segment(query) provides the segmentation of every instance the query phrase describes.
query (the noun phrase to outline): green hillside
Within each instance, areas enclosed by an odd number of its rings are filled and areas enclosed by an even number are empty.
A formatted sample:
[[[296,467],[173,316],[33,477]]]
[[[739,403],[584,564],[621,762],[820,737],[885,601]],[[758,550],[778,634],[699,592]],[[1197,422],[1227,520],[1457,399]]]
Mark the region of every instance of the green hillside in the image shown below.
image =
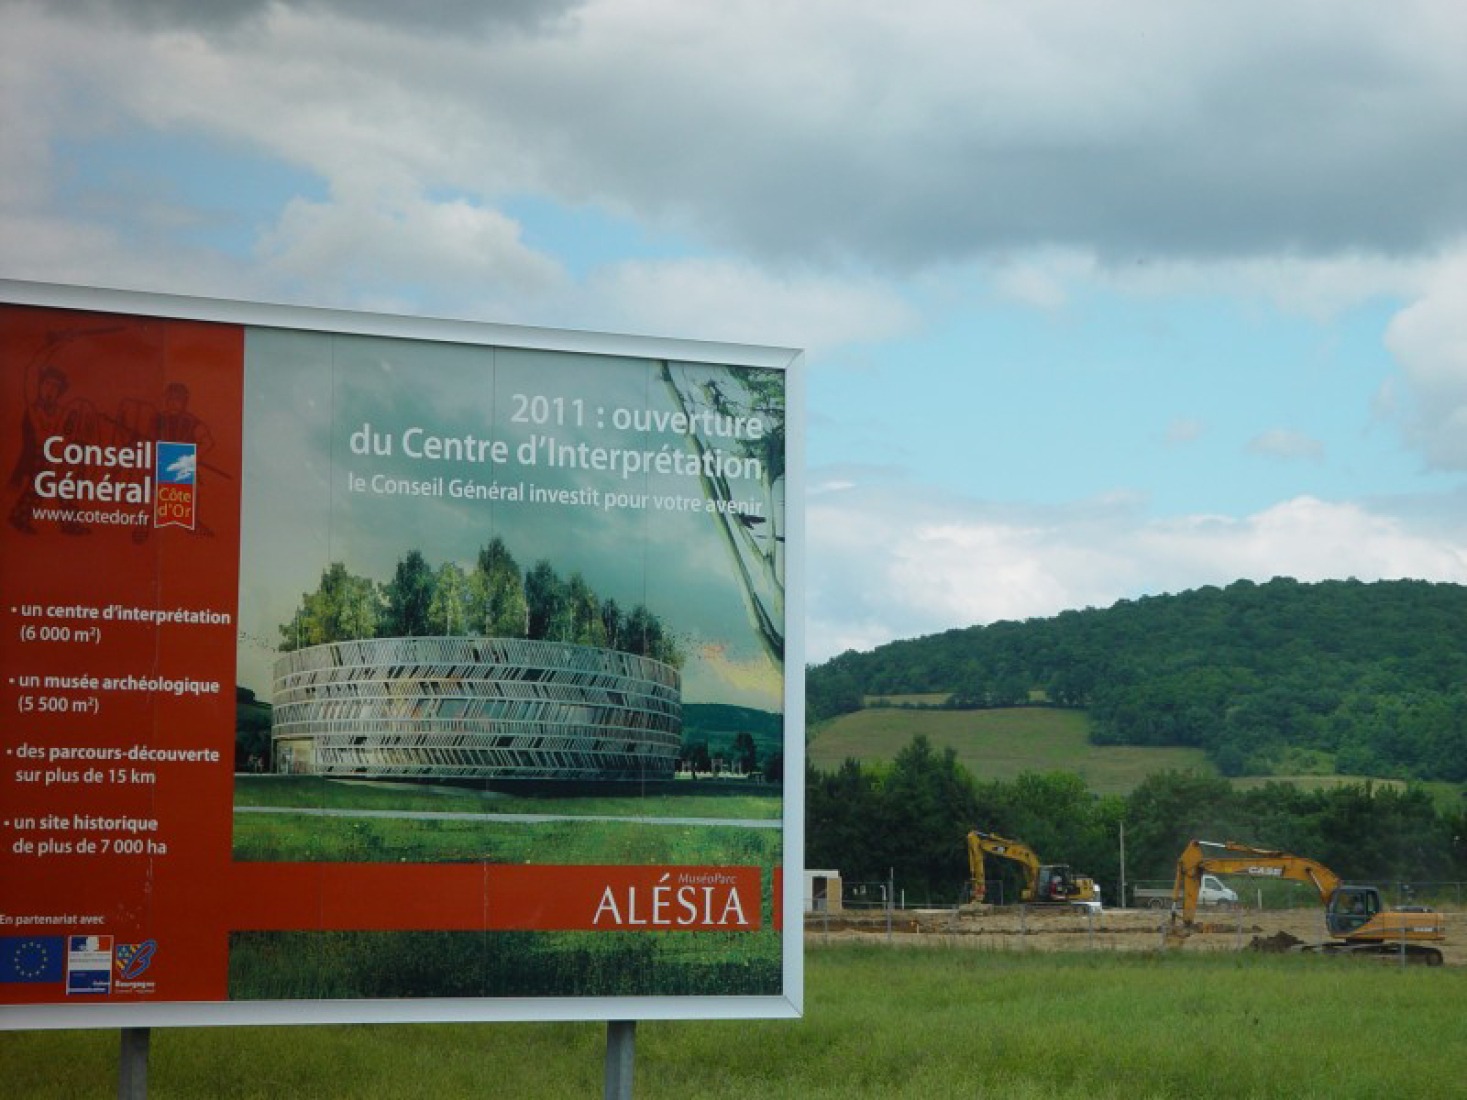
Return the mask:
[[[889,763],[915,736],[924,735],[939,752],[951,747],[962,766],[978,780],[1012,780],[1025,771],[1065,771],[1078,773],[1092,792],[1100,794],[1127,794],[1153,772],[1188,769],[1211,774],[1214,770],[1201,749],[1173,747],[1097,746],[1089,741],[1090,720],[1082,711],[1045,707],[1021,707],[963,711],[870,708],[823,722],[815,731],[807,750],[809,760],[818,770],[831,771],[847,759],[856,759],[867,765]]]
[[[1248,582],[1120,602],[1109,608],[1067,611],[1048,619],[1002,622],[890,643],[867,653],[848,652],[808,670],[807,706],[810,723],[858,713],[871,698],[939,698],[948,710],[979,715],[1040,700],[1087,716],[1087,737],[1094,746],[1201,750],[1219,773],[1230,777],[1335,774],[1463,784],[1467,775],[1467,586],[1416,581],[1304,583],[1277,577],[1264,585]],[[841,750],[821,748],[825,760]]]
[[[1217,774],[1205,753],[1196,749],[1093,745],[1088,738],[1089,722],[1083,712],[1045,707],[1006,708],[981,711],[912,710],[877,706],[827,721],[814,730],[806,753],[816,770],[830,773],[850,758],[872,768],[890,764],[915,736],[925,736],[939,753],[951,747],[961,765],[978,781],[1011,781],[1026,772],[1068,772],[1078,774],[1093,794],[1129,795],[1152,774],[1169,771],[1190,771],[1205,775]],[[1326,790],[1370,782],[1378,789],[1406,790],[1406,781],[1370,775],[1302,774],[1233,778],[1227,781],[1237,791],[1257,790],[1272,782],[1286,782],[1302,791]],[[1428,792],[1440,813],[1452,815],[1462,812],[1467,784],[1444,782],[1417,782],[1411,784]],[[941,697],[927,697],[917,701],[929,704],[941,702]]]

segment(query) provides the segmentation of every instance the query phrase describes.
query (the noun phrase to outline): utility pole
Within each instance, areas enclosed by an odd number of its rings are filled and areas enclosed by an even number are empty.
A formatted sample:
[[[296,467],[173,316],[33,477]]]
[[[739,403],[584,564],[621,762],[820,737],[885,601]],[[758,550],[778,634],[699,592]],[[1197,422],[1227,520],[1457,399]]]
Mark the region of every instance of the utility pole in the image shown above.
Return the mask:
[[[1126,869],[1124,820],[1119,821],[1120,865],[1120,892],[1118,900],[1120,907],[1126,907]]]

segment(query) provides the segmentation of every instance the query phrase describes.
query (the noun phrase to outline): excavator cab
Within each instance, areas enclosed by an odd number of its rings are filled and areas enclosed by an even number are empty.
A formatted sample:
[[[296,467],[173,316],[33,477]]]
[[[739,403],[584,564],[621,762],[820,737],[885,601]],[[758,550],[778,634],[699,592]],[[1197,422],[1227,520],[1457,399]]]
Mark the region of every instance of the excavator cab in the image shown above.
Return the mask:
[[[1034,902],[1067,902],[1078,892],[1074,877],[1069,867],[1065,865],[1048,865],[1040,867],[1036,881]]]
[[[1331,935],[1346,936],[1370,922],[1385,908],[1378,890],[1374,887],[1341,885],[1330,899],[1326,912],[1326,927]]]

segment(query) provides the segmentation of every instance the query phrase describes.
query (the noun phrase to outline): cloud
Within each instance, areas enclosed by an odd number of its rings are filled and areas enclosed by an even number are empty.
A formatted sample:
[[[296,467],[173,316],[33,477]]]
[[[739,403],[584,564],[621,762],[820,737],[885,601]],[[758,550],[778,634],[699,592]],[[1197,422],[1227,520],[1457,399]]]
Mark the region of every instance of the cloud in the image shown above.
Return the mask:
[[[1073,250],[1042,249],[999,259],[992,276],[993,288],[1002,297],[1010,301],[1044,310],[1057,310],[1069,303],[1074,285],[1091,281],[1095,277],[1097,265],[1093,256]]]
[[[607,87],[611,44],[625,45],[637,28],[660,57],[644,55],[611,100],[637,108],[612,121],[603,106],[584,119],[583,162],[645,209],[694,213],[710,237],[762,255],[856,256],[897,269],[1034,244],[1084,247],[1104,256],[1234,256],[1291,250],[1306,255],[1416,249],[1467,226],[1458,188],[1464,78],[1457,64],[1465,26],[1447,3],[1419,3],[1406,12],[1339,11],[1334,7],[1142,3],[1118,12],[1075,2],[1023,8],[923,2],[906,5],[742,5],[738,11],[679,8],[653,29],[647,8],[604,4],[585,9],[573,37],[540,40],[533,51],[557,72],[563,50],[586,64],[570,77],[572,87],[594,95]],[[646,151],[654,131],[671,156],[643,158],[647,172],[623,158]],[[685,90],[655,102],[646,84]],[[701,136],[714,118],[720,140],[711,148]],[[731,170],[712,171],[715,155]]]
[[[153,14],[134,31],[98,34],[92,16],[30,15],[51,32],[32,42],[50,67],[76,75],[95,91],[74,112],[102,103],[149,126],[207,128],[316,172],[339,192],[353,179],[428,175],[483,202],[534,189],[566,204],[598,204],[758,261],[810,261],[903,273],[973,257],[1041,247],[1081,250],[1113,265],[1159,259],[1416,254],[1467,230],[1460,184],[1467,166],[1461,135],[1467,116],[1467,23],[1454,0],[1405,0],[1397,6],[1143,0],[1118,11],[1075,0],[1021,7],[928,0],[787,5],[765,0],[698,6],[662,0],[512,6],[507,27],[464,18],[467,8],[331,2],[208,4],[191,24],[173,21],[192,5],[155,0],[111,9]],[[1018,268],[1016,292],[1053,297],[1062,286]]]
[[[1443,259],[1433,271],[1421,296],[1394,316],[1386,332],[1386,344],[1400,366],[1402,386],[1391,385],[1383,396],[1382,407],[1402,422],[1411,441],[1422,449],[1433,467],[1448,470],[1467,470],[1467,248]]]
[[[294,199],[260,244],[260,258],[265,267],[285,281],[334,286],[351,301],[403,293],[404,286],[441,304],[494,296],[528,300],[560,288],[565,277],[557,262],[523,245],[518,224],[497,211],[465,201],[432,202],[418,196],[380,199],[355,195],[344,201],[316,202]]]
[[[1115,600],[1283,575],[1306,581],[1351,577],[1367,581],[1408,577],[1467,584],[1463,522],[1444,526],[1440,500],[1431,519],[1419,503],[1393,511],[1385,501],[1373,507],[1298,497],[1242,518],[1201,515],[1148,519],[1134,500],[1119,498],[1045,509],[994,504],[932,493],[912,486],[867,483],[863,486],[811,494],[807,517],[809,569],[808,660],[816,663],[849,649],[865,650],[887,641],[998,621],[1050,616],[1071,608],[1110,606]],[[1458,502],[1446,506],[1450,515],[1463,514]]]
[[[1165,433],[1164,442],[1169,447],[1180,447],[1194,442],[1201,438],[1206,432],[1206,426],[1204,422],[1195,418],[1176,418],[1170,422]]]
[[[1277,459],[1294,461],[1301,460],[1320,461],[1324,454],[1324,446],[1320,441],[1299,432],[1285,429],[1271,429],[1252,438],[1247,445],[1247,450],[1252,454]]]
[[[797,347],[817,354],[839,345],[880,342],[906,333],[918,324],[913,310],[894,289],[879,282],[812,273],[770,272],[742,262],[706,258],[662,261],[637,261],[606,266],[594,274],[576,311],[579,317],[605,317],[608,323],[628,324],[640,331],[739,342]]]
[[[394,0],[126,0],[125,4],[107,0],[65,0],[66,5],[95,17],[114,16],[146,29],[176,29],[180,27],[217,31],[234,29],[244,22],[264,17],[273,6],[391,24],[410,30],[449,33],[468,27],[517,26],[539,26],[565,12],[576,0],[497,0],[491,5],[478,0],[434,0],[429,4],[403,4]]]

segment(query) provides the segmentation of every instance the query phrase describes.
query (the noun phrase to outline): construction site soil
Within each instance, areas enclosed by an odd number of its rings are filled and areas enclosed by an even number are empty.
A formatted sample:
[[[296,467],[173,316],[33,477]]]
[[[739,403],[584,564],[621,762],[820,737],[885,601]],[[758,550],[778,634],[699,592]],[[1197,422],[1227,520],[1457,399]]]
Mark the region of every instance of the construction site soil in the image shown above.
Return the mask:
[[[849,910],[827,914],[806,914],[805,939],[807,944],[867,942],[916,947],[945,946],[1018,951],[1197,951],[1286,950],[1327,941],[1322,909],[1213,911],[1200,917],[1190,935],[1173,935],[1169,913],[1157,910],[1104,910],[1096,915],[1064,909],[971,906],[956,910]],[[1467,966],[1467,913],[1444,911],[1446,942],[1434,944],[1441,952],[1445,966]]]

